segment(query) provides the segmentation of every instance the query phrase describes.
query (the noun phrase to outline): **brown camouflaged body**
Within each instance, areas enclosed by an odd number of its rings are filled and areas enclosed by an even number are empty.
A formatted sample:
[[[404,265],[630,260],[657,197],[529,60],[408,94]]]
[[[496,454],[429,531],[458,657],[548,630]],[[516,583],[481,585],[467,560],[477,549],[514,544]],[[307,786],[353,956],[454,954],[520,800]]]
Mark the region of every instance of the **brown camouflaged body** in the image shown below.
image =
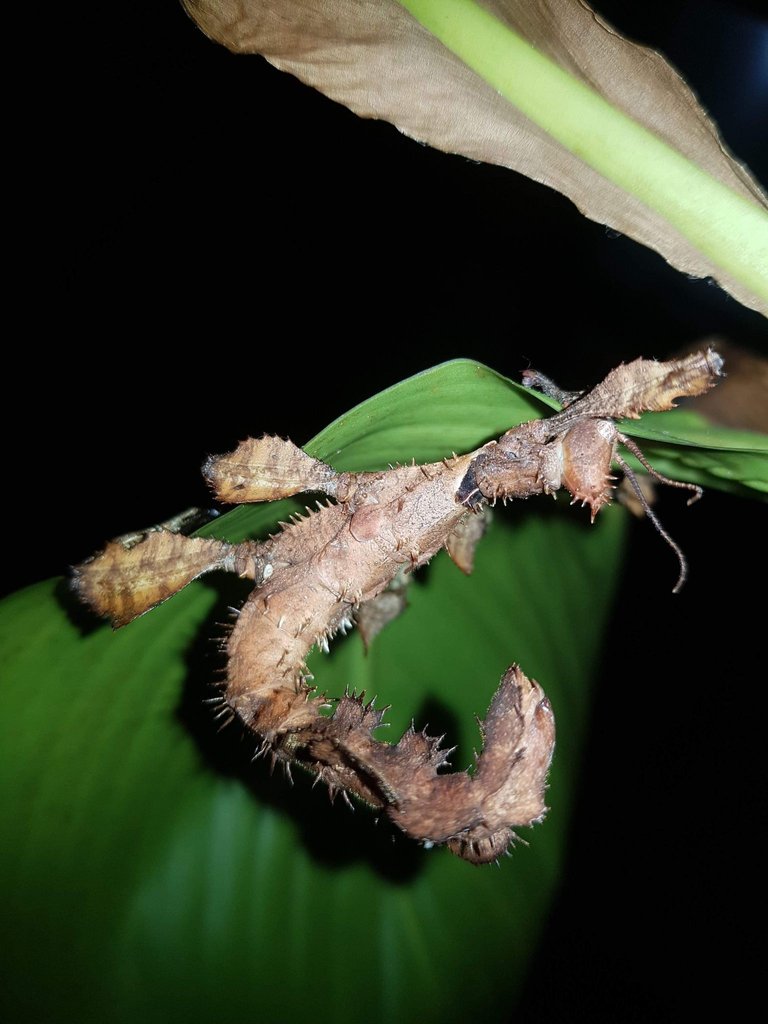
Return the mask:
[[[310,650],[357,623],[367,643],[402,607],[406,576],[444,547],[465,572],[471,571],[474,548],[483,532],[485,505],[565,488],[595,514],[609,500],[618,442],[632,444],[615,429],[616,417],[638,417],[643,410],[672,408],[676,397],[706,392],[720,374],[722,360],[711,351],[666,363],[641,359],[615,370],[584,397],[565,396],[539,375],[528,374],[567,403],[557,415],[520,425],[476,451],[435,463],[361,474],[339,473],[280,438],[248,439],[229,455],[209,459],[203,471],[219,500],[230,502],[266,501],[308,491],[324,493],[332,500],[263,541],[234,545],[158,531],[134,543],[115,542],[75,571],[75,589],[96,611],[120,626],[146,611],[207,570],[222,569],[253,580],[255,586],[238,616],[227,645],[228,667],[222,702],[260,738],[260,750],[287,764],[299,763],[317,774],[332,790],[353,794],[383,811],[410,836],[429,843],[446,843],[452,851],[476,864],[496,860],[514,839],[514,829],[535,823],[545,815],[544,788],[555,739],[552,710],[539,685],[513,665],[504,675],[483,724],[484,747],[473,772],[442,773],[448,753],[433,739],[411,729],[394,745],[373,738],[383,714],[351,693],[341,697],[332,716],[312,685],[305,661]]]

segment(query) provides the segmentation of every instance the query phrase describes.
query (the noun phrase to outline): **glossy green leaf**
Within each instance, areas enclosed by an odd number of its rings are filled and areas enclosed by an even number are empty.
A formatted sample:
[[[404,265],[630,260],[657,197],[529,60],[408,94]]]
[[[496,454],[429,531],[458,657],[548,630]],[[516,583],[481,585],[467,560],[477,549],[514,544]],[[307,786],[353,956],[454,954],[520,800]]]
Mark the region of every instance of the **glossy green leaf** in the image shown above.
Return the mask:
[[[503,670],[514,660],[541,682],[554,704],[559,740],[549,793],[550,815],[498,869],[476,869],[441,850],[424,851],[359,808],[354,814],[302,779],[293,787],[250,760],[253,744],[231,727],[220,734],[202,706],[216,662],[206,638],[217,634],[233,591],[228,582],[199,583],[117,633],[91,624],[56,582],[30,587],[0,605],[0,737],[1,879],[5,902],[5,994],[15,1019],[126,1021],[301,1021],[465,1020],[469,995],[473,1015],[505,1015],[534,948],[558,878],[587,713],[590,679],[617,574],[623,528],[622,510],[609,508],[591,528],[583,512],[540,499],[500,512],[479,550],[476,571],[468,580],[441,554],[412,588],[409,611],[381,634],[367,658],[356,634],[336,643],[329,656],[312,656],[317,682],[337,694],[349,683],[390,703],[393,738],[414,718],[460,743],[453,764],[463,768],[478,740],[472,715],[483,714]],[[421,461],[474,445],[543,409],[540,400],[481,365],[459,360],[401,383],[331,424],[309,447],[339,467],[370,468],[413,456]],[[238,509],[205,529],[234,539],[266,530],[286,509],[280,504]]]
[[[556,402],[507,378],[487,366],[470,360],[457,359],[427,370],[393,386],[341,416],[305,446],[307,451],[338,469],[355,471],[380,468],[395,462],[437,460],[450,451],[466,452],[520,423],[559,408]],[[710,425],[690,409],[680,409],[665,413],[646,414],[642,419],[622,422],[619,427],[628,435],[654,443],[642,446],[660,472],[682,480],[743,494],[768,491],[768,438],[759,434]],[[236,542],[254,533],[262,521],[262,509],[251,506],[236,509],[199,531],[200,535],[225,537]],[[281,516],[289,506],[281,505]]]
[[[640,421],[620,424],[621,429],[639,440],[643,452],[657,470],[673,478],[753,497],[768,493],[768,437],[762,434],[712,425],[692,409],[682,408],[671,412],[648,414]]]
[[[357,471],[383,468],[396,462],[435,461],[452,452],[469,451],[513,426],[530,419],[548,414],[548,405],[542,396],[511,381],[483,364],[464,359],[456,359],[410,377],[357,406],[333,422],[304,447],[309,453],[343,471]],[[256,532],[266,522],[263,508],[252,505],[236,509],[200,530],[200,535],[239,540]],[[271,507],[280,509],[279,519],[290,505],[283,503]]]

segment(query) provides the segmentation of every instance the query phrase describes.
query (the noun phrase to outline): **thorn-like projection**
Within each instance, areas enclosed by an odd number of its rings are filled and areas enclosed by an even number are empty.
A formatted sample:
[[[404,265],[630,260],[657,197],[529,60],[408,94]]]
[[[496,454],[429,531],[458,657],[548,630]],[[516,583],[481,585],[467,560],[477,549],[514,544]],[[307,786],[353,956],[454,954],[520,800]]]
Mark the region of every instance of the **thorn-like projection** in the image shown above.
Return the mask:
[[[663,477],[651,467],[636,444],[617,429],[616,420],[673,407],[676,398],[701,394],[715,384],[723,368],[718,354],[710,350],[665,363],[640,359],[617,368],[589,392],[563,392],[543,374],[528,370],[524,381],[561,401],[563,409],[548,418],[522,423],[477,450],[424,465],[406,461],[383,472],[341,473],[286,440],[269,436],[243,441],[232,453],[207,459],[202,472],[219,500],[229,502],[268,501],[308,492],[325,496],[263,540],[236,544],[181,535],[172,524],[120,538],[73,571],[72,587],[96,611],[120,627],[173,595],[203,573],[220,569],[252,582],[253,590],[240,609],[231,607],[218,639],[228,656],[221,692],[206,700],[221,728],[238,717],[257,738],[253,759],[281,765],[292,784],[292,765],[299,764],[325,785],[332,802],[338,794],[352,807],[361,800],[426,848],[441,845],[473,864],[497,863],[518,839],[517,830],[543,820],[546,779],[554,742],[553,712],[540,686],[514,665],[505,673],[480,726],[482,748],[472,772],[447,771],[452,749],[413,724],[395,744],[377,739],[386,710],[350,688],[338,699],[314,688],[306,660],[314,646],[328,654],[330,639],[358,626],[366,648],[405,608],[411,574],[444,547],[462,572],[471,573],[491,505],[568,490],[574,504],[588,507],[592,520],[611,499],[616,481],[611,469],[621,467],[641,509],[677,553],[680,564],[679,589],[686,576],[686,563],[679,547],[664,530],[619,449],[625,447],[657,481],[688,489],[696,501],[701,489]]]

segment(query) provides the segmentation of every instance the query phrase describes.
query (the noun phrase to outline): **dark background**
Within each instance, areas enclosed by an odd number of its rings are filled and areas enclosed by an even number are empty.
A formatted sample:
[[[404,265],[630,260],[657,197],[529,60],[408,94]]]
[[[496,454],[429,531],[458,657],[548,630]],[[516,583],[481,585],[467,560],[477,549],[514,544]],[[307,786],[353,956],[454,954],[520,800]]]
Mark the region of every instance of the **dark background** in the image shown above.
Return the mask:
[[[205,38],[174,2],[67,11],[50,31],[51,52],[29,54],[31,95],[11,213],[21,224],[8,281],[13,325],[7,345],[19,356],[5,383],[24,409],[6,425],[6,512],[13,541],[3,580],[4,591],[61,572],[114,536],[209,501],[198,473],[203,457],[265,430],[304,441],[353,404],[412,373],[457,355],[480,359],[512,377],[532,363],[566,386],[587,387],[623,358],[666,355],[711,333],[764,353],[768,334],[764,320],[707,282],[687,280],[652,253],[582,218],[566,199],[507,171],[419,147],[382,122],[363,121],[255,57],[234,57]],[[634,526],[621,595],[609,633],[565,884],[516,1020],[660,1021],[726,999],[733,1012],[756,990],[758,963],[746,933],[764,886],[757,814],[764,785],[761,717],[754,709],[764,668],[752,596],[765,526],[764,505],[711,492],[691,511],[676,494],[662,498],[659,514],[690,557],[691,579],[683,595],[671,597],[672,557],[646,523]],[[667,2],[662,10],[605,0],[597,8],[629,36],[658,47],[686,74],[734,152],[767,181],[768,25],[757,4]]]

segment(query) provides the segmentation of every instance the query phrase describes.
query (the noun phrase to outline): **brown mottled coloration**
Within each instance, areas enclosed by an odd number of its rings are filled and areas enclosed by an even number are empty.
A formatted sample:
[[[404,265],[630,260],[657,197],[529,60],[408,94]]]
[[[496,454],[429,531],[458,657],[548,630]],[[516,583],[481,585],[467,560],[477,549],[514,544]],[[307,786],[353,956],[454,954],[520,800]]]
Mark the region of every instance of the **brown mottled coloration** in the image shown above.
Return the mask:
[[[449,753],[435,740],[411,729],[394,745],[373,737],[384,713],[351,692],[341,697],[332,716],[321,713],[329,704],[310,685],[305,660],[311,649],[358,622],[367,642],[403,608],[406,575],[445,547],[463,572],[472,570],[474,549],[485,527],[485,505],[565,488],[595,514],[610,499],[612,462],[622,464],[617,445],[635,446],[616,430],[614,418],[672,407],[676,396],[701,394],[716,383],[723,361],[710,350],[667,363],[639,360],[616,369],[584,397],[559,391],[546,377],[530,372],[528,379],[568,404],[556,415],[520,425],[476,451],[425,466],[404,466],[380,472],[339,473],[280,438],[248,439],[229,455],[209,458],[203,470],[219,499],[229,501],[271,500],[308,490],[325,493],[336,501],[292,523],[268,540],[234,545],[157,531],[132,544],[112,542],[103,553],[75,569],[74,584],[82,599],[119,626],[149,609],[207,570],[224,569],[255,581],[229,637],[227,675],[223,700],[261,739],[260,751],[286,763],[298,762],[317,774],[332,790],[351,793],[385,812],[407,835],[430,844],[441,843],[473,864],[496,860],[514,840],[514,828],[534,824],[545,815],[544,789],[554,743],[552,710],[540,687],[514,665],[505,673],[482,726],[485,745],[474,772],[441,773]]]

